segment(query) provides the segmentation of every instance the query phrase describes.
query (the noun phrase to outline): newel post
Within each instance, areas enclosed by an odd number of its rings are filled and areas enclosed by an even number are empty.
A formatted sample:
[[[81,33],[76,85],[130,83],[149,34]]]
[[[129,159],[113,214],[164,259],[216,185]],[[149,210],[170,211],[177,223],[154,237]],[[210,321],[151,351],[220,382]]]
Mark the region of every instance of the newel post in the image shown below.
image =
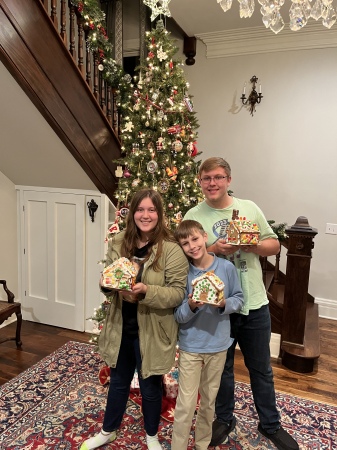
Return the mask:
[[[307,307],[310,266],[314,244],[313,239],[317,233],[317,229],[310,227],[307,217],[299,216],[296,223],[290,227],[286,227],[285,233],[288,235],[288,245],[286,275],[286,281],[284,295],[283,315],[281,339],[282,344],[288,344],[295,346],[303,347],[304,341],[304,334],[306,318],[306,311]]]

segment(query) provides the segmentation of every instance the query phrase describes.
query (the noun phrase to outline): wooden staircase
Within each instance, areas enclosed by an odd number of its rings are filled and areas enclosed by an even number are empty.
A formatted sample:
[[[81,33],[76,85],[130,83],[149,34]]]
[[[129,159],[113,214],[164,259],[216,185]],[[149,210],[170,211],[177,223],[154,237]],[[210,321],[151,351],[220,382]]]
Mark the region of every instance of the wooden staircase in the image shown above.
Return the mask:
[[[84,31],[81,21],[77,18],[73,7],[63,0],[58,3],[62,13],[61,33],[57,30],[56,9],[56,1],[52,1],[53,20],[48,16],[46,0],[0,0],[0,59],[56,133],[99,190],[112,200],[117,184],[115,173],[116,165],[111,161],[120,157],[120,142],[113,124],[115,115],[113,93],[107,89],[99,75],[95,58],[85,47]],[[67,43],[67,37],[69,37],[69,49]],[[83,66],[86,57],[87,65]]]
[[[272,324],[272,332],[276,333],[281,335],[280,357],[283,365],[296,372],[305,373],[313,372],[315,364],[320,354],[320,346],[318,305],[314,303],[314,298],[308,293],[311,253],[313,246],[313,239],[318,231],[311,227],[305,217],[299,217],[294,225],[286,229],[287,240],[281,243],[283,248],[287,249],[287,260],[286,275],[279,270],[280,254],[276,256],[275,266],[265,258],[261,259],[264,281],[269,299]]]

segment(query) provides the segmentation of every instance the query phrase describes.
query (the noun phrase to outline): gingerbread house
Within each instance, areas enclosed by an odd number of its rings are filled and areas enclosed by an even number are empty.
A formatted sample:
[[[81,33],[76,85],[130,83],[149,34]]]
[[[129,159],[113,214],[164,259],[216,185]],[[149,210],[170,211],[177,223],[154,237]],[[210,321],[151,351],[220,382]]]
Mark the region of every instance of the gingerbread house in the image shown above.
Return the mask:
[[[246,219],[246,217],[238,217],[238,210],[234,210],[232,220],[229,224],[227,231],[227,240],[229,244],[238,245],[256,245],[259,243],[260,235],[259,227],[254,223]]]
[[[138,271],[138,266],[125,257],[123,257],[118,259],[108,266],[103,270],[103,280],[102,285],[107,288],[119,290],[131,290],[135,282]]]
[[[219,304],[224,297],[224,288],[225,286],[222,280],[211,271],[209,271],[200,276],[196,278],[191,282],[193,290],[192,297],[195,301],[200,302],[211,304]]]

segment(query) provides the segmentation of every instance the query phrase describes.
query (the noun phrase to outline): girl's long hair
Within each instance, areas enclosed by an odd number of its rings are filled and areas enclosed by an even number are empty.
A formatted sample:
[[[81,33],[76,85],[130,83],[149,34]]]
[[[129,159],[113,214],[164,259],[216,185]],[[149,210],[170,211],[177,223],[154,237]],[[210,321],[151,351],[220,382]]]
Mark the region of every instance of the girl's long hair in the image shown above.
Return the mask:
[[[121,256],[128,258],[133,258],[137,245],[137,241],[141,239],[140,230],[136,225],[134,219],[134,215],[141,201],[146,198],[150,198],[157,212],[158,218],[158,222],[150,237],[149,244],[149,250],[148,255],[144,262],[147,260],[151,253],[150,249],[156,244],[158,244],[158,250],[156,253],[152,266],[155,271],[159,271],[163,269],[159,267],[159,259],[162,253],[163,245],[163,241],[175,241],[173,235],[165,223],[164,210],[162,199],[159,193],[152,189],[141,189],[135,193],[131,201],[129,212],[126,221],[126,230],[121,249]]]

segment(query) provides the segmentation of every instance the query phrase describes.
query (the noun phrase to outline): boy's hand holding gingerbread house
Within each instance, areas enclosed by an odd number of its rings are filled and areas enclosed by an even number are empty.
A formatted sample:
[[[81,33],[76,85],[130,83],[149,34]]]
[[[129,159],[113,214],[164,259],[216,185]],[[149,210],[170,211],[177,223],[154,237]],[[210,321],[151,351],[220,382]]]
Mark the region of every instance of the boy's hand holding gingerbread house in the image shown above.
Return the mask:
[[[196,278],[191,282],[193,290],[192,293],[192,300],[199,302],[213,305],[218,306],[224,299],[224,288],[225,286],[223,282],[219,277],[215,275],[213,271],[209,271],[200,276]]]

